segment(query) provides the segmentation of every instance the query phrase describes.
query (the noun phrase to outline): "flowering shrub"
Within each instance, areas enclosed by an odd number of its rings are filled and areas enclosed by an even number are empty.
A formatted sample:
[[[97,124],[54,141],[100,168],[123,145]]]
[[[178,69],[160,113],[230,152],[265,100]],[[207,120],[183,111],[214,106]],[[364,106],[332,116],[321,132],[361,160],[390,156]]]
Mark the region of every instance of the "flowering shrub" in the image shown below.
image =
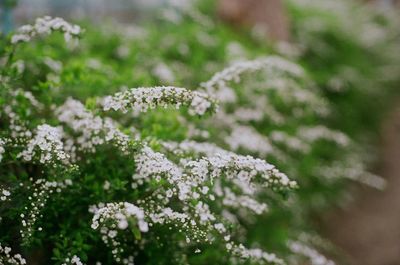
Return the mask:
[[[348,178],[378,188],[384,188],[385,182],[378,176],[367,172],[353,135],[341,131],[331,120],[337,109],[334,101],[321,90],[317,78],[299,63],[280,55],[265,56],[267,47],[247,48],[231,35],[230,31],[216,24],[192,5],[177,6],[162,10],[166,35],[152,28],[113,26],[114,34],[105,27],[97,30],[88,26],[83,37],[81,28],[58,18],[38,18],[34,25],[23,26],[7,39],[3,39],[0,97],[0,262],[7,264],[298,264],[307,258],[313,264],[335,264],[317,249],[320,240],[310,224],[310,215],[339,200]]]
[[[190,107],[189,112],[192,115],[202,115],[211,109],[215,109],[216,103],[205,94],[197,91],[191,92],[184,88],[170,87],[154,87],[152,88],[136,88],[129,91],[120,92],[113,96],[109,96],[104,99],[103,106],[105,111],[112,109],[115,110],[120,110],[126,113],[128,107],[133,109],[136,112],[145,112],[149,109],[153,109],[158,106],[161,106],[165,108],[169,105],[174,105],[178,110],[181,105],[187,105]]]
[[[41,35],[50,34],[54,31],[58,31],[63,32],[65,40],[68,41],[73,37],[71,36],[76,36],[80,34],[81,28],[77,25],[72,25],[60,18],[52,18],[48,16],[44,16],[46,17],[36,19],[35,24],[33,25],[26,25],[19,28],[17,33],[12,36],[11,43],[15,44],[19,42],[29,42],[34,36]]]

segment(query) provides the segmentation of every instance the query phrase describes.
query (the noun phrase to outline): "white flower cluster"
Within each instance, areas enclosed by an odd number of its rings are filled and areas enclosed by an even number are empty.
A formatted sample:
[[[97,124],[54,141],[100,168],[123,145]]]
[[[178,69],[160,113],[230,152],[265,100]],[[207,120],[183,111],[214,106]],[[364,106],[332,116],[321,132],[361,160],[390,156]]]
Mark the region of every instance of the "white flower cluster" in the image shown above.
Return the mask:
[[[21,237],[25,240],[29,240],[32,236],[34,232],[34,227],[36,222],[39,217],[42,217],[41,212],[50,196],[55,192],[59,193],[68,186],[72,186],[72,182],[69,178],[62,182],[50,181],[43,179],[38,179],[34,182],[32,178],[31,180],[33,183],[33,189],[31,194],[28,198],[29,202],[29,205],[24,207],[26,214],[22,213],[20,216],[22,219],[22,223],[23,229],[20,230]],[[37,231],[42,231],[42,227],[38,227]],[[29,190],[32,186],[28,186]]]
[[[73,145],[80,151],[84,151],[95,152],[95,147],[106,143],[111,142],[120,149],[123,153],[127,153],[129,148],[130,137],[120,131],[114,121],[109,118],[102,119],[101,117],[95,116],[89,111],[85,107],[80,101],[69,98],[63,105],[58,108],[55,113],[60,121],[68,125],[75,133],[79,134],[76,138],[76,145]]]
[[[118,228],[122,230],[126,229],[128,226],[128,222],[131,217],[135,217],[136,222],[138,223],[138,227],[141,232],[148,232],[148,223],[144,219],[144,211],[138,207],[132,204],[127,202],[121,203],[108,203],[103,206],[99,205],[99,209],[95,211],[95,214],[92,220],[92,225],[90,226],[94,229],[97,229],[101,223],[105,222],[108,220],[112,220],[116,222]]]
[[[18,157],[22,157],[26,161],[30,161],[36,158],[40,163],[45,164],[50,164],[56,161],[58,161],[66,163],[69,159],[69,155],[64,152],[64,146],[62,140],[63,132],[61,127],[53,127],[47,124],[43,124],[38,126],[34,136],[28,143],[25,150],[18,154]]]
[[[289,241],[288,244],[290,250],[294,253],[306,257],[310,260],[311,264],[312,265],[335,265],[335,262],[326,258],[326,257],[319,253],[318,251],[303,243],[298,241]]]
[[[237,109],[236,109],[233,115],[236,119],[237,121],[242,122],[248,122],[252,121],[259,122],[263,120],[264,118],[265,113],[256,108],[249,108],[241,107]]]
[[[295,120],[315,114],[322,116],[329,113],[328,106],[324,99],[313,90],[303,88],[297,77],[304,79],[301,67],[278,57],[266,57],[270,60],[264,58],[243,63],[239,63],[227,68],[202,85],[208,92],[215,95],[222,103],[229,103],[233,101],[225,101],[227,97],[224,92],[221,99],[220,91],[229,91],[235,96],[230,98],[240,98],[241,106],[232,111],[230,104],[223,104],[221,109],[210,123],[214,126],[216,125],[222,130],[232,132],[226,137],[221,138],[233,151],[246,151],[263,157],[272,156],[284,161],[287,156],[278,146],[273,147],[265,135],[253,129],[254,123],[259,124],[267,121],[279,126],[284,126]],[[294,148],[298,147],[297,151],[306,151],[311,149],[310,144],[306,140],[287,135],[287,133],[278,129],[275,134],[276,143]],[[226,85],[231,81],[239,82],[241,74],[248,71],[252,72],[261,69],[266,70],[267,77],[253,78],[246,83],[246,93],[242,94],[240,90],[236,92]]]
[[[158,63],[153,69],[152,73],[162,81],[167,83],[171,83],[174,82],[175,78],[174,74],[170,68],[165,64],[163,63]]]
[[[140,175],[136,177],[134,176],[136,179],[140,176],[142,178],[146,178],[154,176],[160,181],[162,175],[167,174],[169,179],[168,180],[171,184],[174,183],[174,180],[181,180],[182,170],[173,163],[166,158],[163,154],[155,152],[148,146],[144,146],[140,151],[135,157],[136,167],[137,167],[137,171],[136,175]]]
[[[237,178],[232,181],[240,187],[243,192],[248,194],[242,195],[237,195],[229,187],[221,187],[220,180],[213,180],[214,185],[213,190],[216,196],[221,197],[223,205],[239,209],[248,209],[257,214],[260,214],[267,210],[267,206],[265,203],[261,203],[251,197],[254,192],[254,187],[249,187],[249,183],[241,181],[242,179]],[[185,141],[180,143],[172,142],[163,142],[161,143],[167,151],[179,156],[184,157],[191,156],[189,157],[204,156],[212,158],[221,155],[227,157],[234,154],[210,143],[200,143],[192,141]]]
[[[324,126],[320,125],[319,126],[311,127],[300,127],[298,130],[297,136],[301,139],[302,139],[308,142],[314,142],[320,140],[324,140],[331,141],[341,146],[347,146],[350,142],[350,138],[349,140],[348,136],[341,132],[332,130]]]
[[[357,157],[349,156],[345,157],[344,161],[336,161],[329,165],[325,166],[321,166],[316,169],[314,173],[316,176],[323,177],[329,180],[333,180],[341,177],[357,181],[364,184],[377,189],[382,190],[386,187],[386,180],[379,176],[374,174],[367,171],[364,164]]]
[[[39,111],[43,110],[43,104],[38,101],[30,91],[25,91],[19,88],[17,89],[10,89],[7,91],[7,95],[0,111],[0,116],[7,124],[7,130],[6,130],[9,134],[7,138],[0,138],[0,161],[1,161],[5,146],[11,146],[14,144],[18,144],[25,145],[28,140],[32,137],[32,132],[28,128],[28,124],[27,120]],[[22,103],[27,109],[26,113],[27,117],[23,118],[20,117],[19,109]]]
[[[212,241],[209,237],[210,234],[214,232],[220,232],[222,224],[217,225],[217,218],[210,211],[208,205],[201,201],[199,201],[195,206],[188,204],[184,204],[181,212],[175,211],[169,207],[158,204],[151,210],[150,210],[148,214],[151,221],[150,226],[164,225],[171,228],[173,227],[185,236],[185,240],[186,244],[197,243],[201,244],[208,243]],[[166,196],[172,196],[167,192]]]
[[[212,112],[216,110],[216,102],[206,94],[202,92],[188,90],[184,88],[166,86],[168,87],[154,87],[144,88],[146,87],[135,88],[121,92],[116,93],[115,95],[104,98],[103,105],[104,110],[107,111],[111,109],[116,110],[120,110],[125,113],[130,109],[136,112],[145,112],[150,109],[155,109],[158,105],[165,108],[170,105],[174,106],[178,109],[182,105],[189,106],[189,114],[194,115],[203,115],[207,112]]]
[[[230,180],[242,183],[242,186],[256,185],[252,182],[258,181],[264,186],[279,189],[292,188],[296,187],[296,183],[292,181],[284,174],[280,172],[272,165],[260,159],[257,159],[250,156],[241,156],[230,152],[218,153],[213,156],[207,157],[202,157],[196,160],[188,160],[184,159],[180,163],[182,167],[177,166],[166,158],[163,154],[154,152],[149,147],[144,147],[139,154],[135,156],[135,160],[137,167],[137,172],[133,178],[140,184],[153,178],[159,181],[164,177],[168,183],[174,186],[177,193],[178,198],[183,201],[193,198],[199,198],[203,186],[208,182],[212,182],[217,178],[224,176]]]
[[[14,44],[22,42],[29,42],[33,38],[39,35],[48,35],[55,31],[59,31],[63,33],[65,41],[70,41],[72,37],[77,37],[81,32],[81,28],[77,25],[73,25],[67,22],[61,18],[53,18],[49,16],[44,17],[36,19],[35,24],[31,25],[25,25],[21,27],[17,30],[17,33],[12,36],[11,41]]]
[[[321,116],[326,116],[329,112],[329,107],[327,102],[316,90],[312,83],[308,79],[305,88],[303,83],[299,83],[298,80],[289,78],[283,78],[279,75],[274,75],[259,79],[261,84],[256,80],[253,84],[249,84],[251,89],[249,90],[254,92],[256,97],[263,93],[268,92],[277,96],[288,107],[292,108],[295,115],[300,116],[307,110],[311,110],[312,112]]]
[[[295,64],[280,57],[276,56],[271,56],[264,58],[260,58],[252,61],[248,61],[238,62],[220,72],[216,73],[210,80],[200,85],[209,93],[213,95],[219,90],[227,87],[227,83],[232,81],[236,83],[240,81],[240,75],[246,72],[252,72],[264,69],[269,73],[273,73],[278,71],[281,72],[296,76],[302,76],[303,72],[302,68]]]
[[[273,149],[268,139],[260,134],[251,127],[243,126],[235,126],[229,136],[225,138],[225,142],[229,145],[232,150],[236,151],[242,149],[249,151],[254,154],[258,154],[264,157],[273,151]]]
[[[166,142],[161,142],[161,144],[165,150],[179,156],[189,156],[193,157],[200,156],[213,156],[217,154],[226,154],[231,153],[219,147],[214,144],[207,142],[197,142],[189,140],[186,140],[182,142],[174,142],[170,141]]]
[[[242,123],[249,123],[252,121],[247,121],[241,120],[241,118],[236,116],[236,112],[233,114],[226,113],[224,110],[220,110],[214,118],[214,119],[209,122],[218,127],[222,130],[226,131],[230,131],[230,135],[221,134],[216,137],[221,137],[221,141],[226,143],[233,151],[237,151],[241,149],[241,151],[246,151],[252,154],[256,154],[264,158],[268,155],[277,151],[270,143],[269,139],[249,125],[245,125]],[[263,117],[266,113],[259,109],[254,109],[255,112],[261,113]],[[279,119],[279,114],[274,116]]]
[[[228,104],[229,103],[234,103],[237,101],[238,97],[233,89],[227,86],[223,86],[218,89],[219,90],[213,91],[214,96],[222,103]],[[210,89],[209,91],[211,91]]]
[[[255,214],[263,214],[267,209],[267,205],[255,199],[256,192],[263,186],[267,186],[273,189],[292,188],[296,186],[295,182],[289,180],[287,176],[277,170],[271,165],[262,160],[247,156],[241,156],[222,149],[212,144],[187,141],[181,143],[169,142],[161,142],[162,147],[168,152],[184,158],[177,164],[168,160],[165,155],[155,152],[145,145],[135,157],[137,170],[133,177],[134,182],[132,186],[134,188],[154,180],[160,184],[159,188],[148,191],[149,197],[138,202],[146,210],[145,215],[150,219],[149,227],[157,224],[173,226],[185,235],[187,244],[192,242],[197,243],[213,242],[208,233],[217,234],[229,243],[231,247],[236,245],[230,239],[227,229],[221,221],[228,217],[229,222],[233,222],[229,216],[233,216],[228,210],[229,208],[241,211],[246,209]],[[168,205],[176,195],[181,204],[181,212],[172,209]],[[238,187],[234,191],[226,186],[221,186],[222,177]],[[254,258],[258,255],[251,252],[240,252],[240,258]],[[222,207],[220,211],[211,208],[205,201],[213,201]],[[266,263],[275,256],[265,253],[259,258]],[[190,160],[190,158],[198,156],[198,160]],[[232,248],[227,248],[227,252],[232,252]],[[255,186],[255,181],[262,184]]]
[[[201,139],[209,139],[210,135],[209,131],[205,129],[198,128],[197,129],[195,125],[191,123],[187,123],[186,125],[188,129],[187,130],[187,135],[188,139],[196,138]],[[182,123],[184,122],[183,120]],[[183,118],[182,116],[181,118]]]
[[[10,137],[8,138],[13,140],[13,142],[18,141],[24,141],[32,136],[32,134],[27,128],[27,122],[21,118],[17,112],[20,102],[21,98],[19,97],[20,95],[27,99],[31,105],[29,108],[29,115],[35,109],[37,109],[26,96],[32,94],[21,93],[20,94],[21,90],[17,90],[15,91],[11,91],[9,100],[5,101],[2,109],[0,109],[0,115],[8,119],[8,128],[10,132]]]
[[[263,186],[275,189],[289,188],[295,188],[297,184],[295,181],[291,181],[284,173],[280,172],[272,165],[263,160],[251,157],[252,156],[242,156],[232,153],[230,154],[217,154],[212,157],[205,157],[194,161],[190,161],[185,164],[185,169],[189,171],[193,181],[199,181],[199,183],[209,180],[211,181],[215,178],[225,175],[229,179],[237,179],[245,183],[250,184],[258,180]]]
[[[19,96],[23,97],[27,100],[29,101],[30,105],[40,110],[44,108],[43,104],[38,101],[30,91],[26,91],[22,89],[16,89],[18,90],[11,91],[10,94],[11,94],[13,98],[15,98]],[[17,103],[15,102],[13,102],[13,105]]]
[[[282,162],[289,161],[291,151],[306,153],[312,150],[312,145],[319,140],[332,141],[343,147],[347,147],[350,141],[345,134],[331,130],[323,126],[305,127],[296,128],[294,135],[287,134],[285,127],[293,121],[296,123],[304,117],[306,118],[311,115],[323,116],[329,113],[328,103],[311,87],[304,88],[296,77],[303,77],[301,67],[286,67],[279,63],[271,63],[265,67],[262,59],[235,64],[216,74],[208,82],[201,84],[208,92],[216,94],[218,99],[219,91],[231,91],[236,97],[241,99],[241,107],[235,109],[233,114],[229,104],[224,104],[212,122],[225,131],[231,131],[229,136],[219,139],[228,144],[231,150],[251,153],[264,157],[273,157]],[[265,68],[268,77],[260,78],[246,82],[246,93],[242,96],[241,91],[234,92],[227,84],[232,81],[239,82],[241,75],[245,72],[251,72]],[[266,121],[274,123],[278,128],[267,134],[268,138],[253,128],[253,124]],[[278,106],[274,105],[276,101],[280,102]],[[220,101],[224,103],[231,103],[225,100]],[[289,77],[284,75],[289,72]],[[283,130],[278,127],[283,126]],[[281,65],[276,67],[273,65]]]
[[[351,141],[348,136],[343,133],[339,131],[332,130],[322,125],[319,125],[314,127],[310,127],[302,126],[298,128],[295,135],[290,135],[283,131],[272,131],[269,136],[273,143],[282,145],[289,149],[294,151],[304,153],[308,153],[312,148],[312,144],[318,141],[324,140],[325,141],[330,141],[342,147],[348,147]]]
[[[61,264],[64,265],[84,265],[81,260],[78,256],[74,255],[74,256],[71,257],[73,258],[66,258],[64,263]]]
[[[222,195],[223,200],[222,201],[225,206],[227,206],[235,208],[239,210],[244,209],[242,208],[248,209],[255,213],[259,215],[265,212],[268,208],[267,204],[263,203],[261,203],[257,201],[248,195],[236,195],[232,190],[227,187],[225,187],[223,192],[216,192],[217,195]]]
[[[4,139],[0,138],[0,162],[2,161],[3,155],[4,154],[6,150],[5,151],[5,146],[7,142],[6,139]]]
[[[61,61],[55,60],[49,57],[44,57],[43,60],[44,64],[48,66],[52,71],[56,73],[60,73],[62,71],[63,67],[63,65]]]
[[[159,210],[154,213],[149,213],[149,217],[154,224],[167,224],[173,221],[178,221],[180,224],[179,228],[180,227],[181,229],[185,229],[186,223],[191,219],[189,215],[185,213],[180,213],[175,211],[168,207],[165,208],[163,208],[157,209]]]
[[[231,150],[251,153],[263,157],[272,156],[284,161],[287,154],[278,147],[285,145],[294,149],[299,148],[295,151],[306,151],[311,149],[310,142],[295,136],[289,136],[284,130],[276,129],[274,137],[278,146],[272,146],[269,139],[263,134],[254,129],[254,124],[260,124],[267,121],[279,126],[285,126],[291,122],[299,120],[307,115],[324,115],[328,113],[328,106],[324,99],[311,89],[301,87],[299,78],[304,79],[303,69],[294,63],[273,56],[256,60],[237,63],[216,74],[208,82],[201,84],[210,94],[214,94],[223,104],[221,109],[211,122],[222,130],[231,132],[229,136],[220,135],[222,141],[228,144]],[[246,93],[242,95],[241,91],[235,91],[227,86],[230,81],[239,82],[242,73],[255,71],[261,69],[266,70],[266,77],[252,79],[246,82]],[[232,111],[230,101],[225,101],[226,96],[219,98],[220,91],[230,91],[235,96],[229,98],[241,98],[240,107]]]
[[[295,152],[308,153],[311,149],[311,147],[309,143],[307,143],[303,140],[298,138],[299,137],[289,135],[289,134],[283,131],[280,131],[276,130],[278,131],[273,131],[270,133],[270,137],[271,141],[275,144],[281,144],[283,145],[290,150],[297,151]]]
[[[6,201],[11,194],[9,190],[2,188],[0,188],[0,201]]]
[[[255,109],[256,109],[262,113],[263,113],[263,120],[267,119],[272,122],[278,125],[282,125],[283,124],[287,121],[287,117],[282,113],[278,110],[275,107],[271,102],[271,101],[268,95],[265,95],[257,93],[249,93],[249,97],[248,98],[252,105],[254,105]]]
[[[19,254],[11,255],[11,251],[12,249],[10,247],[2,246],[0,242],[0,264],[19,265],[23,265],[27,264],[25,259]]]
[[[130,225],[136,226],[138,230],[142,233],[146,233],[149,229],[149,225],[145,219],[145,215],[143,210],[135,205],[127,202],[121,202],[115,203],[100,204],[96,206],[92,206],[89,210],[94,214],[91,225],[92,229],[96,229],[100,227],[100,232],[102,235],[102,239],[104,243],[112,248],[112,253],[117,263],[122,262],[124,264],[133,264],[133,256],[128,259],[121,259],[121,255],[124,251],[121,246],[121,242],[116,238],[118,234],[118,230],[125,230]]]
[[[237,245],[235,245],[231,243],[227,243],[226,248],[230,250],[233,254],[241,258],[242,259],[249,260],[257,264],[265,264],[284,265],[285,263],[282,259],[278,258],[275,254],[271,253],[268,253],[262,250],[257,248],[251,249],[249,249],[245,247],[241,244]]]
[[[133,175],[133,179],[137,182],[132,185],[135,189],[135,185],[150,181],[151,178],[155,178],[158,182],[164,177],[168,183],[175,186],[179,191],[179,198],[183,200],[187,199],[190,191],[190,185],[184,181],[182,169],[166,158],[163,154],[155,152],[150,148],[145,145],[135,157],[136,169],[136,174]]]
[[[211,143],[201,143],[187,140],[181,143],[171,142],[161,142],[161,144],[166,151],[178,156],[183,157],[200,158],[200,160],[181,160],[181,164],[186,169],[185,173],[194,175],[207,174],[211,177],[202,176],[199,179],[214,181],[212,180],[220,175],[228,174],[227,177],[232,180],[237,185],[241,187],[243,191],[252,193],[255,190],[248,186],[252,182],[248,179],[244,178],[245,172],[250,172],[253,174],[267,175],[282,174],[276,170],[273,166],[260,159],[256,159],[249,156],[241,156],[229,151],[223,149]],[[281,181],[277,181],[277,186],[282,185],[282,187],[292,188],[297,185],[293,182],[286,183],[287,178],[283,173]],[[219,188],[217,188],[219,196],[223,196],[223,191]],[[272,168],[272,173],[267,170],[263,171],[261,168],[265,169],[271,166]],[[214,188],[217,186],[218,182],[214,183]],[[206,166],[212,164],[208,170]],[[266,178],[261,178],[263,183]],[[197,178],[189,178],[193,181]]]
[[[237,109],[233,112],[229,112],[226,107],[218,112],[214,117],[218,122],[232,129],[233,127],[250,123],[255,123],[259,124],[266,121],[271,122],[277,125],[281,125],[285,123],[287,119],[284,114],[277,110],[270,101],[266,95],[258,94],[253,94],[249,92],[245,95],[247,95],[247,100],[251,103],[251,107],[246,104],[242,107]]]

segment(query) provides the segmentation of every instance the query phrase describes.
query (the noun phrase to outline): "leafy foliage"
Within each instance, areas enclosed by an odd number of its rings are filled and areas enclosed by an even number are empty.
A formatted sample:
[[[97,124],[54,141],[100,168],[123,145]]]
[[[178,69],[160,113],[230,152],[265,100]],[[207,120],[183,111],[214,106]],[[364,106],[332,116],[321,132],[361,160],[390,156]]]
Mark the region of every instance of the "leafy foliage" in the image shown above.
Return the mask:
[[[324,247],[312,224],[312,215],[340,202],[351,179],[378,188],[384,188],[385,180],[367,171],[364,161],[366,129],[373,129],[383,112],[381,102],[386,103],[398,75],[379,79],[383,69],[393,68],[397,59],[380,51],[382,47],[394,51],[397,38],[393,31],[396,18],[385,18],[379,13],[364,9],[357,13],[358,22],[350,27],[341,19],[325,14],[330,2],[290,0],[288,6],[293,19],[295,40],[293,44],[266,45],[248,36],[233,32],[206,15],[212,5],[207,1],[189,5],[167,7],[160,11],[160,19],[145,25],[104,25],[98,29],[87,23],[84,33],[76,26],[58,18],[44,17],[1,41],[2,68],[0,90],[0,263],[9,264],[39,263],[44,264],[294,264],[300,264],[306,257],[313,264],[334,264],[316,250]],[[358,31],[365,26],[379,28],[380,38],[365,41]],[[350,12],[359,6],[339,1],[334,10]]]

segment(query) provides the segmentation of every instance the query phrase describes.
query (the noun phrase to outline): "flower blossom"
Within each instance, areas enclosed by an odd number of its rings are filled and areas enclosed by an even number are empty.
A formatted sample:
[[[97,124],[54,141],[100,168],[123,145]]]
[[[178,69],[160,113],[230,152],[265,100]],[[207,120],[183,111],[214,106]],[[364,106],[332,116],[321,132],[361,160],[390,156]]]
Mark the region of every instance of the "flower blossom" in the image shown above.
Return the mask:
[[[53,18],[49,16],[44,17],[36,19],[35,24],[31,25],[26,25],[22,26],[18,29],[16,34],[11,37],[11,43],[15,44],[22,42],[28,42],[34,37],[40,35],[48,35],[55,31],[59,31],[63,33],[65,41],[70,41],[72,37],[77,37],[81,32],[81,28],[77,25],[73,25],[67,22],[61,18]]]
[[[39,162],[43,164],[50,163],[56,161],[67,162],[70,156],[64,152],[63,148],[64,148],[63,144],[61,140],[62,138],[63,132],[61,127],[55,127],[45,124],[37,126],[36,134],[28,143],[26,147],[18,156],[23,158],[26,161],[30,161],[34,158],[38,158]]]
[[[0,245],[0,264],[20,265],[24,265],[27,264],[25,259],[19,254],[12,255],[10,254],[12,250],[10,247],[2,246],[1,242]]]
[[[188,90],[184,88],[166,86],[168,87],[151,87],[147,88],[143,87],[135,88],[120,92],[108,97],[104,98],[103,103],[103,108],[106,112],[111,109],[115,110],[120,110],[125,113],[130,109],[136,112],[145,112],[150,109],[153,109],[159,106],[166,108],[167,106],[171,105],[179,109],[181,105],[189,106],[189,114],[194,115],[203,115],[207,112],[214,112],[216,109],[216,102],[206,94],[202,92]]]

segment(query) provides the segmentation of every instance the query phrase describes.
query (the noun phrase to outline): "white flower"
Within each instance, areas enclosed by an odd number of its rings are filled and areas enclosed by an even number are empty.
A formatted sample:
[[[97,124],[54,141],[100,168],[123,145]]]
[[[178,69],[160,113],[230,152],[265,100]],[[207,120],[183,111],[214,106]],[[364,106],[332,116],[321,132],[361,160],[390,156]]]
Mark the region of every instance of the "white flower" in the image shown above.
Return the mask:
[[[6,189],[4,189],[0,188],[0,200],[2,201],[6,201],[11,194],[11,192]]]
[[[200,184],[206,180],[212,180],[224,174],[229,179],[239,181],[246,185],[250,184],[259,177],[262,185],[274,188],[292,188],[296,186],[295,182],[290,180],[286,175],[280,172],[272,165],[263,160],[251,157],[252,156],[242,156],[231,153],[225,154],[217,154],[211,157],[204,157],[198,160],[188,162],[184,164],[184,167],[191,176],[192,181],[198,181]]]
[[[23,265],[27,264],[25,259],[19,254],[12,255],[10,254],[12,250],[10,247],[5,247],[0,244],[0,264],[19,265]]]
[[[158,63],[153,69],[153,74],[157,77],[162,81],[165,82],[170,83],[174,82],[175,78],[174,74],[171,70],[167,65],[163,63]]]
[[[86,109],[82,103],[69,97],[63,105],[56,109],[55,113],[60,121],[67,124],[70,127],[79,135],[76,140],[78,149],[84,151],[95,152],[95,146],[110,142],[117,147],[124,153],[128,152],[130,141],[131,141],[129,136],[123,133],[117,128],[117,124],[109,118],[102,119],[100,116],[94,116],[91,112]]]
[[[61,140],[62,138],[63,132],[61,127],[54,127],[44,124],[37,127],[35,136],[29,141],[26,147],[22,152],[18,154],[18,157],[22,157],[25,161],[30,161],[36,157],[40,163],[45,164],[49,163],[50,164],[55,161],[68,162],[69,155],[64,152],[64,148],[63,144]]]
[[[131,217],[135,217],[139,225],[139,229],[143,232],[147,232],[148,228],[147,224],[144,220],[145,215],[143,210],[132,204],[127,202],[119,203],[108,203],[104,206],[96,210],[95,209],[95,214],[92,220],[92,228],[95,229],[106,220],[112,220],[116,222],[121,229],[125,229],[127,226],[127,220]]]
[[[100,232],[102,235],[102,239],[105,243],[113,248],[112,254],[116,260],[120,259],[120,255],[124,250],[120,247],[121,243],[117,239],[118,232],[109,226],[109,222],[113,223],[112,227],[117,227],[121,230],[125,230],[129,225],[129,220],[133,218],[135,219],[135,222],[139,231],[143,233],[148,232],[149,228],[147,221],[145,221],[145,212],[140,208],[133,204],[126,202],[121,202],[117,203],[112,203],[100,204],[97,206],[93,206],[88,210],[94,213],[91,225],[92,229],[96,229],[100,227]]]
[[[71,260],[71,263],[74,264],[79,265],[83,265],[83,264],[80,260],[80,258],[75,255],[74,255]]]
[[[105,97],[102,104],[105,111],[112,109],[115,110],[120,110],[125,113],[130,109],[138,113],[145,112],[150,109],[154,109],[158,106],[166,108],[169,104],[179,109],[181,105],[185,105],[189,107],[189,114],[194,115],[203,115],[207,112],[213,112],[216,108],[216,102],[203,92],[191,91],[184,88],[174,87],[169,86],[167,87],[151,87],[147,88],[143,87],[135,88],[117,93],[112,96]]]
[[[350,140],[347,135],[341,132],[332,130],[324,126],[320,125],[317,126],[313,127],[300,127],[298,130],[298,137],[308,142],[314,142],[320,140],[324,140],[331,141],[339,145],[344,147],[350,144]]]
[[[3,155],[5,152],[5,146],[7,141],[4,139],[0,138],[0,162],[2,161]]]
[[[235,126],[230,134],[225,140],[226,143],[229,144],[230,148],[235,151],[242,148],[249,151],[253,153],[259,154],[264,157],[268,154],[272,152],[272,147],[268,139],[260,134],[256,131],[250,127],[244,126]]]
[[[103,189],[105,190],[109,190],[111,185],[109,181],[106,180],[103,185]]]
[[[236,82],[240,82],[240,75],[246,72],[253,72],[262,69],[272,73],[278,70],[282,72],[290,74],[296,76],[301,76],[304,74],[302,68],[296,64],[277,56],[270,56],[265,58],[261,58],[251,61],[246,61],[238,62],[227,68],[217,73],[208,81],[201,84],[202,88],[212,95],[214,95],[221,89],[227,88],[227,83],[232,81]]]
[[[118,228],[122,230],[126,229],[128,226],[128,221],[127,223],[126,219],[122,219],[124,220],[120,220],[118,223]]]
[[[274,254],[268,253],[260,249],[254,248],[256,249],[249,249],[245,247],[241,244],[237,245],[232,242],[230,242],[226,244],[226,249],[233,254],[238,257],[242,259],[249,260],[258,264],[270,264],[281,265],[285,264],[285,262]]]
[[[162,145],[168,152],[172,152],[176,155],[180,155],[191,156],[191,157],[200,155],[201,156],[213,156],[217,154],[226,154],[231,153],[219,147],[214,144],[207,142],[197,142],[188,140],[184,140],[184,141],[179,143],[170,141],[168,142],[161,142]]]
[[[56,73],[60,73],[62,70],[63,65],[62,62],[55,60],[49,57],[45,57],[43,60],[43,61],[50,69]]]
[[[334,263],[333,261],[328,259],[317,251],[311,247],[301,242],[297,241],[289,241],[288,244],[290,250],[295,253],[299,255],[307,257],[310,261],[312,265],[335,265],[335,261]]]
[[[314,175],[325,178],[328,180],[333,180],[339,178],[345,178],[360,182],[364,184],[377,189],[382,190],[386,187],[387,183],[385,179],[380,176],[376,175],[372,173],[368,172],[364,164],[359,157],[352,155],[345,156],[343,160],[335,161],[330,165],[320,166],[315,169]]]
[[[44,208],[47,201],[54,192],[60,192],[68,186],[72,185],[72,181],[69,179],[67,179],[62,182],[50,181],[41,178],[34,181],[31,179],[33,186],[28,189],[33,189],[31,194],[28,198],[30,201],[29,208],[26,206],[27,214],[21,214],[20,217],[22,218],[21,222],[23,227],[24,228],[20,230],[21,236],[24,240],[29,240],[34,232],[34,226],[37,220],[40,215],[42,209]],[[37,231],[41,231],[40,227]]]
[[[13,35],[11,39],[11,43],[15,44],[21,42],[28,42],[34,37],[38,35],[48,35],[55,31],[59,31],[63,33],[65,41],[70,41],[72,37],[77,37],[81,33],[81,29],[78,25],[74,25],[70,24],[61,18],[53,18],[49,16],[44,17],[36,19],[35,24],[31,25],[25,25],[21,27],[17,30],[17,33]]]

